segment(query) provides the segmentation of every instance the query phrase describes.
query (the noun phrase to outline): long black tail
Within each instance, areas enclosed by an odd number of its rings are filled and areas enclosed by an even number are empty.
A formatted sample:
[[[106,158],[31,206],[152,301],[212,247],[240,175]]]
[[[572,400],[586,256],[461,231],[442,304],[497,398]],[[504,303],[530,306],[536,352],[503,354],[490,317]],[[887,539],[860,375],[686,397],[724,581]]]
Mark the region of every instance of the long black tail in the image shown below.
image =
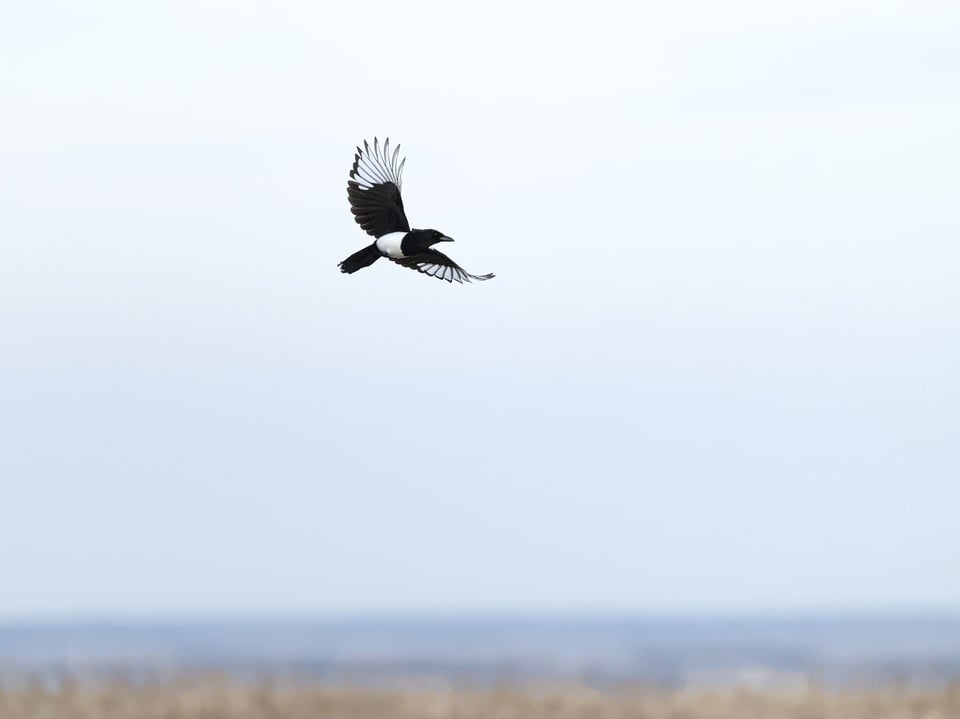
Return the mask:
[[[353,254],[338,264],[342,273],[352,273],[370,265],[378,259],[380,255],[375,243]]]

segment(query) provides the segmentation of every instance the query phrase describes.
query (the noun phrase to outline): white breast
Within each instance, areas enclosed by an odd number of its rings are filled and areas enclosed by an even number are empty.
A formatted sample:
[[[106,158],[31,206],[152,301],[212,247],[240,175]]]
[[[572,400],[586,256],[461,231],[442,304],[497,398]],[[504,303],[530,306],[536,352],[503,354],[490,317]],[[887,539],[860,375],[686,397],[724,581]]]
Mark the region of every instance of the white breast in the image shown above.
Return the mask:
[[[378,251],[387,256],[393,258],[400,258],[405,257],[401,250],[401,243],[407,232],[394,232],[382,236],[376,240],[376,244]]]

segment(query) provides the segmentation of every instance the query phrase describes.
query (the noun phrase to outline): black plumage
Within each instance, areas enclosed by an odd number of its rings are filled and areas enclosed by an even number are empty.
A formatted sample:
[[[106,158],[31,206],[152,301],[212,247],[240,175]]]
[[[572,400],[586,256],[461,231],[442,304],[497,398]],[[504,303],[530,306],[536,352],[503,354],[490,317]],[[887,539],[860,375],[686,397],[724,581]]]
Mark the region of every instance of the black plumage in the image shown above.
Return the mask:
[[[394,232],[411,230],[405,214],[400,189],[402,171],[406,158],[397,166],[396,161],[400,148],[398,144],[391,159],[389,155],[389,137],[385,143],[382,155],[376,138],[373,153],[365,140],[363,152],[358,147],[348,183],[348,196],[356,221],[370,236],[379,237]],[[361,166],[361,159],[369,159],[371,163]]]
[[[370,265],[382,256],[402,265],[427,275],[458,283],[487,280],[494,274],[476,275],[467,272],[446,255],[432,248],[435,243],[454,240],[438,231],[430,229],[411,229],[404,210],[401,193],[401,177],[406,158],[398,163],[399,145],[390,153],[389,139],[381,146],[376,137],[372,147],[364,140],[363,150],[358,146],[347,187],[348,197],[355,220],[369,234],[377,239],[374,243],[360,250],[338,264],[343,273],[352,273]]]

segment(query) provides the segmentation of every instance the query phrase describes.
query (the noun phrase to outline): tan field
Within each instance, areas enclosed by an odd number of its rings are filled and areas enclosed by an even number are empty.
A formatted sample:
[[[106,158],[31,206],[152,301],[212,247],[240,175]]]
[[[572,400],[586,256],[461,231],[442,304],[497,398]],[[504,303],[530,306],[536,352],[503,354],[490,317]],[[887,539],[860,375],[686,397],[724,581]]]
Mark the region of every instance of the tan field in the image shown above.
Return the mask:
[[[474,690],[459,689],[371,690],[288,684],[247,685],[214,678],[144,686],[122,684],[94,687],[71,686],[52,692],[33,685],[0,689],[0,719],[509,719],[960,719],[960,685],[928,690],[901,688],[826,691],[818,689],[748,690],[687,690],[629,689],[601,692],[582,687]]]

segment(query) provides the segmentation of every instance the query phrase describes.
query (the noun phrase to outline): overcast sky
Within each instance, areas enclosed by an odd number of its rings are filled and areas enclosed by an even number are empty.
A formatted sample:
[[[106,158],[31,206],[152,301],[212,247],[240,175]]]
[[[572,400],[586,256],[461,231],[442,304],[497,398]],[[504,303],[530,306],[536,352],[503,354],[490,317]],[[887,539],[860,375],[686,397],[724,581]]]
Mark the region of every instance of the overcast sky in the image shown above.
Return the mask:
[[[727,612],[958,607],[960,592],[960,4],[946,2],[598,2],[572,3],[445,3],[40,2],[3,4],[0,24],[0,617],[102,614],[421,611]],[[345,187],[355,145],[376,135],[403,144],[405,208],[414,227],[435,227],[458,240],[446,249],[471,273],[496,272],[491,282],[457,287],[384,262],[347,277],[336,263],[369,242],[350,215]]]

